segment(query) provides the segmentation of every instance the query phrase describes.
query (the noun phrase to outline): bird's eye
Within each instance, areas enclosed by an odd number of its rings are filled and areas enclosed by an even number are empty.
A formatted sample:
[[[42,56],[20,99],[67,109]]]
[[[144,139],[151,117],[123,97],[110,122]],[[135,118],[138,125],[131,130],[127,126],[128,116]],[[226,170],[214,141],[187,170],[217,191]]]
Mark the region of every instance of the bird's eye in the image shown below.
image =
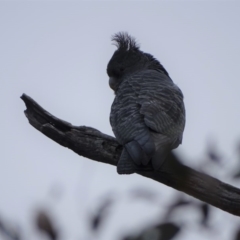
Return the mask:
[[[124,68],[121,67],[120,70],[122,73],[124,70]]]

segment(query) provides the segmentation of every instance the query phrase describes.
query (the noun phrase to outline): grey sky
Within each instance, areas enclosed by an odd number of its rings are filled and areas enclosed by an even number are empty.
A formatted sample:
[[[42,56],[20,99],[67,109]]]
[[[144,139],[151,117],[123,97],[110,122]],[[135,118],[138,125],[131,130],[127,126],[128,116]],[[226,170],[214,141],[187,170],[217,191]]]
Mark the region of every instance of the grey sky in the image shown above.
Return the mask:
[[[169,198],[175,191],[152,181],[136,175],[126,176],[118,176],[115,168],[82,158],[45,137],[30,126],[23,113],[25,107],[19,96],[25,92],[52,114],[75,125],[86,125],[96,128],[105,133],[112,135],[109,119],[110,107],[114,97],[113,93],[109,87],[106,72],[106,66],[115,49],[110,41],[111,35],[119,31],[126,31],[137,38],[143,51],[153,54],[165,67],[174,81],[184,92],[187,115],[187,121],[182,145],[178,150],[184,157],[186,163],[191,166],[198,166],[204,155],[209,139],[216,140],[218,147],[225,157],[224,169],[216,168],[214,175],[226,181],[231,181],[227,178],[225,169],[235,163],[234,153],[236,141],[240,139],[239,123],[240,119],[240,33],[239,29],[240,17],[240,3],[224,1],[174,2],[68,2],[0,2],[0,80],[2,84],[0,89],[1,121],[0,196],[0,214],[11,220],[22,223],[28,230],[30,235],[35,233],[30,224],[32,211],[39,205],[49,206],[57,217],[59,225],[65,227],[67,239],[85,238],[87,233],[86,224],[87,213],[93,211],[102,196],[113,191],[120,199],[109,222],[109,230],[105,229],[98,239],[111,240],[128,226],[136,228],[148,220],[156,218],[158,213],[163,212]],[[144,187],[159,193],[162,209],[142,202],[133,203],[127,199],[127,192],[136,187]],[[220,239],[228,239],[229,233],[233,228],[232,224],[226,224],[236,220],[231,215],[215,210],[214,221],[226,227],[217,229]],[[49,189],[57,184],[63,187],[63,197],[55,203],[49,195]],[[179,239],[202,239],[212,236],[206,233],[196,236],[194,230],[179,236]],[[147,210],[135,218],[142,208]],[[197,220],[197,214],[191,213]],[[221,219],[225,219],[227,223],[222,223]]]

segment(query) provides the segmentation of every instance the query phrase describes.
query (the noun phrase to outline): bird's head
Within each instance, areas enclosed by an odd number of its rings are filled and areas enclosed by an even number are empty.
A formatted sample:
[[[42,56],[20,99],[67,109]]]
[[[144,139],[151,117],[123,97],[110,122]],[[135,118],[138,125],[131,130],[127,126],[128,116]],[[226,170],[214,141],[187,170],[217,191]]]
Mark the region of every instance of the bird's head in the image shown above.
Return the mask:
[[[112,38],[113,43],[117,46],[117,50],[114,53],[107,66],[107,73],[109,77],[109,85],[115,92],[117,89],[124,77],[142,68],[143,63],[142,62],[142,53],[139,49],[139,47],[135,39],[126,33],[122,32],[115,34]]]
[[[107,73],[109,77],[109,85],[115,92],[124,78],[125,77],[145,69],[159,69],[167,73],[163,67],[152,55],[145,53],[140,50],[135,38],[124,32],[120,32],[116,34],[112,37],[113,44],[117,46],[117,50],[114,53],[107,66]]]

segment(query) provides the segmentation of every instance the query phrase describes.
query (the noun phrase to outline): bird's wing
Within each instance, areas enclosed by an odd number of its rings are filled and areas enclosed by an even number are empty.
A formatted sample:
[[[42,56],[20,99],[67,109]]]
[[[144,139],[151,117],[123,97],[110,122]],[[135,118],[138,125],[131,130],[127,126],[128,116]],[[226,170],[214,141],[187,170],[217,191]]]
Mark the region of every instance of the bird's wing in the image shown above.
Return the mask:
[[[185,121],[185,111],[183,101],[183,95],[181,91],[172,81],[167,75],[161,72],[156,71],[152,70],[148,70],[141,73],[131,76],[128,81],[137,97],[138,102],[141,106],[140,108],[140,112],[144,117],[144,121],[148,128],[155,132],[171,137],[177,136],[183,132]]]
[[[134,139],[135,136],[139,134],[139,130],[142,130],[145,126],[139,113],[140,111],[140,105],[136,103],[136,98],[131,87],[128,83],[120,85],[118,93],[117,93],[111,108],[110,119],[110,123],[112,127],[114,133],[116,137],[121,144],[124,144]]]

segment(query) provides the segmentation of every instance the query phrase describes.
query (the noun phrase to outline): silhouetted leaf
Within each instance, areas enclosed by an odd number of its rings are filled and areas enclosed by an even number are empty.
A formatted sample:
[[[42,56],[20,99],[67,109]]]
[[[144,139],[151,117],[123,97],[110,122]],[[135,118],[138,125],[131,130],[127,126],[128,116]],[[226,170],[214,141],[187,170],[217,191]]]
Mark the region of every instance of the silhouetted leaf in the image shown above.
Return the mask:
[[[107,199],[103,201],[98,210],[96,214],[92,217],[91,222],[91,226],[92,230],[97,231],[99,228],[102,222],[105,218],[107,213],[107,209],[112,205],[113,201],[113,199],[111,198],[107,198]]]
[[[209,220],[210,212],[210,208],[209,204],[203,203],[202,202],[199,206],[202,216],[201,224],[205,226],[207,226],[208,220]]]
[[[165,223],[161,224],[151,228],[149,228],[145,230],[141,233],[135,236],[129,236],[122,239],[124,240],[170,240],[174,238],[179,232],[181,229],[179,226],[173,223]]]
[[[179,232],[181,228],[177,225],[173,223],[165,223],[160,225],[158,226],[160,227],[158,227],[161,232],[161,238],[158,240],[170,240],[174,238]]]
[[[39,230],[43,232],[47,235],[48,235],[51,240],[56,240],[58,239],[58,235],[56,230],[53,225],[53,223],[48,214],[44,211],[39,211],[36,217],[36,225]]]
[[[213,161],[214,162],[219,163],[221,159],[221,158],[217,153],[212,150],[213,151],[209,151],[208,154],[209,159]]]
[[[207,151],[207,155],[210,161],[211,161],[215,163],[219,163],[218,164],[221,162],[222,158],[220,155],[220,154],[217,150],[217,146],[216,148],[215,143],[211,142],[208,144]]]
[[[234,180],[235,179],[240,178],[240,169],[238,169],[233,175]]]
[[[0,220],[0,230],[4,236],[5,235],[8,239],[13,240],[21,240],[20,232],[18,231],[16,230],[18,229],[11,227],[13,226],[10,226],[1,219]]]

